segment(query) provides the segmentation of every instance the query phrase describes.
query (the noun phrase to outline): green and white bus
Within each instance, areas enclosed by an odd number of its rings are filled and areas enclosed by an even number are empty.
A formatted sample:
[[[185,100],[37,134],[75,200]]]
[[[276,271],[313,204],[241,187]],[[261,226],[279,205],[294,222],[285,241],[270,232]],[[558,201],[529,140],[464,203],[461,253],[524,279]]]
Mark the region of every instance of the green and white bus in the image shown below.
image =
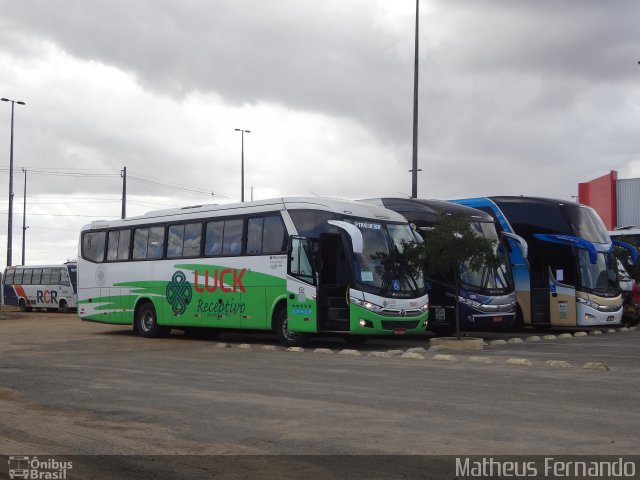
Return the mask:
[[[151,212],[139,217],[114,221],[95,221],[83,228],[80,235],[78,269],[78,312],[81,319],[114,324],[132,324],[134,332],[143,337],[165,336],[171,329],[205,329],[213,335],[224,329],[275,330],[281,342],[289,346],[305,344],[311,334],[319,333],[343,336],[348,341],[361,341],[369,335],[425,333],[428,317],[428,297],[420,269],[402,254],[406,243],[421,241],[401,215],[381,207],[343,200],[314,198],[287,198],[223,205],[206,205]]]

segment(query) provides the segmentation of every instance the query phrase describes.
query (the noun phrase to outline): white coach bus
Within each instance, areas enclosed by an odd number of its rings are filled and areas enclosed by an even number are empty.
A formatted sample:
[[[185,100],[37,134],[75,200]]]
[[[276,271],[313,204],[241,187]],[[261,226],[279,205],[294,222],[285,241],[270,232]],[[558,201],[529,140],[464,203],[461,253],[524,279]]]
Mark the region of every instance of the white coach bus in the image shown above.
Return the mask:
[[[143,337],[156,337],[167,333],[173,328],[186,330],[204,328],[214,335],[222,329],[275,330],[284,345],[299,345],[305,343],[310,334],[319,333],[343,336],[347,341],[358,342],[371,335],[424,333],[427,325],[428,298],[420,266],[412,264],[403,251],[405,244],[420,241],[402,215],[381,207],[343,200],[312,197],[308,198],[287,198],[223,205],[207,205],[151,212],[140,217],[113,221],[96,221],[82,228],[79,245],[79,315],[83,320],[133,325],[134,332]]]

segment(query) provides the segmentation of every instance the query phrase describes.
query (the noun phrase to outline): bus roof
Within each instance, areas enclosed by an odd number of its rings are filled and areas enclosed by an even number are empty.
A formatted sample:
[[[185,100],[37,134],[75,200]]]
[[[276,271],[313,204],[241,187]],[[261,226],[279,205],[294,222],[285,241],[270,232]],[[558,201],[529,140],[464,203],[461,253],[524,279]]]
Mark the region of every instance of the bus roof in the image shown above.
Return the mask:
[[[251,202],[224,204],[214,204],[190,206],[180,208],[152,211],[140,216],[115,220],[96,220],[85,226],[81,230],[124,226],[129,224],[152,223],[162,221],[169,221],[173,218],[183,220],[205,218],[218,215],[243,215],[278,210],[305,209],[317,209],[351,216],[388,221],[406,223],[406,219],[401,215],[383,207],[350,200],[339,199],[324,197],[284,197]]]
[[[78,263],[75,261],[68,261],[68,262],[57,264],[30,265],[14,265],[5,267],[7,270],[16,269],[39,268],[58,268],[65,267],[71,265],[75,265]]]
[[[493,223],[493,218],[487,213],[477,209],[440,200],[430,199],[394,198],[380,198],[378,199],[368,199],[363,201],[377,204],[400,213],[411,218],[415,222],[424,222],[430,224],[435,223],[441,214],[459,214],[469,218],[472,221]]]
[[[573,201],[561,199],[543,197],[521,196],[491,196],[486,198],[488,198],[495,202],[514,203],[518,203],[555,205],[561,204],[566,205],[570,205],[578,207],[585,207],[589,208],[588,206]]]

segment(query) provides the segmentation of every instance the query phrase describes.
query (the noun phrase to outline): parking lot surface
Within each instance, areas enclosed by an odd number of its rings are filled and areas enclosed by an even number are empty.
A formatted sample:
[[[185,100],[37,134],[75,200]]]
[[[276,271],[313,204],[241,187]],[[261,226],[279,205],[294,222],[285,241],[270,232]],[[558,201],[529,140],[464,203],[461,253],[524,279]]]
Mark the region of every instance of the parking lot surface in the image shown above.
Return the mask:
[[[0,453],[28,455],[131,454],[377,455],[635,454],[638,449],[640,385],[640,330],[556,338],[562,332],[528,332],[516,335],[478,333],[487,343],[481,351],[428,350],[428,337],[374,339],[356,348],[339,339],[317,339],[303,351],[279,347],[274,335],[255,333],[226,333],[214,340],[190,338],[176,332],[169,338],[148,340],[133,336],[130,327],[85,323],[72,314],[34,312],[0,319]],[[494,339],[523,338],[521,343],[494,343]],[[530,336],[540,336],[539,341],[523,341]],[[553,333],[556,339],[542,338]]]

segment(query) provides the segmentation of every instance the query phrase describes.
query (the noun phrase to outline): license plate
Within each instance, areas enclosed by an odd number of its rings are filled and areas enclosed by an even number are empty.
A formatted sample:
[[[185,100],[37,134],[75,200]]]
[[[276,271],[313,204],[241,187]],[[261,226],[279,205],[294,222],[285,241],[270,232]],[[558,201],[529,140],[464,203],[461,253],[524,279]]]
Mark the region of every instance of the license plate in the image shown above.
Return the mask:
[[[608,316],[607,319],[608,322],[610,322],[614,321],[614,316]]]
[[[394,335],[405,335],[406,333],[406,329],[404,328],[397,328],[393,330]]]
[[[493,322],[494,323],[498,323],[502,322],[502,317],[496,316],[492,318]]]

